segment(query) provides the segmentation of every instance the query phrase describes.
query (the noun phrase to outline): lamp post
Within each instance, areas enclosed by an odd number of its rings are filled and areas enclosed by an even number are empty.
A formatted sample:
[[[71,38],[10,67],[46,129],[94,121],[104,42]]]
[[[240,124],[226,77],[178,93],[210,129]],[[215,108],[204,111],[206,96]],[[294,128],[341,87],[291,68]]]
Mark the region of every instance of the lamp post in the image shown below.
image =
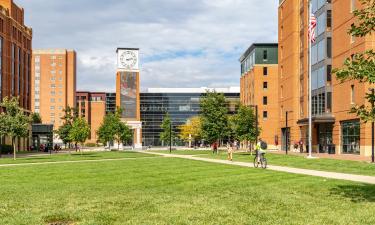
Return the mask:
[[[286,111],[285,114],[286,112],[285,121],[285,144],[286,156],[288,153],[288,113],[290,112],[294,112],[292,111]]]
[[[169,149],[171,154],[172,150],[172,121],[170,121],[170,148]]]
[[[255,108],[256,119],[255,123],[256,121],[256,143],[258,142],[259,128],[258,113],[258,105],[248,105],[251,107]]]

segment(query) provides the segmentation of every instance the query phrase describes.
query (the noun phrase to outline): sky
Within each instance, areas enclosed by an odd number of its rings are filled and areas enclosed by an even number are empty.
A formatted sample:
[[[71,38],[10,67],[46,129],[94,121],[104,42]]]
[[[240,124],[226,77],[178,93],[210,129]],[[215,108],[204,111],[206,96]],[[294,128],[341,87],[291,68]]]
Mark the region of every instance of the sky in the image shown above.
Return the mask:
[[[116,57],[116,48],[121,47],[140,48],[140,65],[141,89],[152,87],[218,87],[239,86],[240,78],[240,64],[238,60],[242,53],[253,43],[277,42],[277,0],[31,0],[15,0],[16,3],[25,9],[25,24],[33,28],[33,48],[63,48],[77,50],[77,90],[84,91],[115,91]]]

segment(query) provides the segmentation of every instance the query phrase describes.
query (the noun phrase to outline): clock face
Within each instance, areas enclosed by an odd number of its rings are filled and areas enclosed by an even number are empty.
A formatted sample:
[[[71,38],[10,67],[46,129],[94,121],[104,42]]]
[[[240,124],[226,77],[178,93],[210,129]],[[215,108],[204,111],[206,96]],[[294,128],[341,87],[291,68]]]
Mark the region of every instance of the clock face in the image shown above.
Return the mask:
[[[136,56],[135,52],[131,51],[127,50],[129,51],[124,51],[120,56],[120,62],[121,66],[122,66],[127,69],[133,69],[134,67],[137,63],[137,54]]]

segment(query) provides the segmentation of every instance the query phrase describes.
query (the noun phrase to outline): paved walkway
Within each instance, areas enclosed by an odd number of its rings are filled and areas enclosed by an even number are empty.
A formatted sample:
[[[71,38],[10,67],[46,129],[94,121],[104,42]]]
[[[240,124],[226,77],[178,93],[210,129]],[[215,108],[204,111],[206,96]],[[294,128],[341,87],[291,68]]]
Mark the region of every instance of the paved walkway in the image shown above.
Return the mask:
[[[343,180],[358,182],[370,184],[375,184],[375,176],[371,176],[359,175],[331,172],[313,170],[305,169],[293,168],[289,167],[279,166],[268,165],[267,169],[283,172],[306,175],[321,177],[332,179],[336,179]],[[200,158],[199,155],[186,155],[168,154],[153,152],[148,152],[144,151],[143,153],[158,155],[166,157],[181,158],[193,160],[224,164],[231,165],[246,167],[254,167],[253,163],[243,162],[233,162],[226,160],[222,160],[206,158]]]
[[[57,164],[77,163],[89,163],[96,162],[115,161],[119,161],[130,160],[141,159],[160,158],[155,156],[156,157],[143,157],[125,158],[107,159],[88,160],[90,159],[83,160],[67,161],[55,161],[43,162],[25,163],[6,164],[0,164],[0,168],[5,167],[17,167],[21,166],[38,165]]]

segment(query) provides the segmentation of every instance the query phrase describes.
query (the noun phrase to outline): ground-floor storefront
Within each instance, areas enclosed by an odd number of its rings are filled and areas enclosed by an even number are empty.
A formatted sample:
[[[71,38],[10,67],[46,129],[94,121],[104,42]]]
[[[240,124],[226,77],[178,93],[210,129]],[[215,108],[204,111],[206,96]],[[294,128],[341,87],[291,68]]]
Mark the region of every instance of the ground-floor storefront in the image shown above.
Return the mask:
[[[312,139],[312,151],[315,153],[342,154],[349,154],[365,156],[371,156],[371,124],[362,122],[358,119],[336,121],[331,119],[323,121],[315,119],[317,120],[313,120]],[[299,124],[286,128],[284,127],[280,129],[281,143],[279,149],[284,151],[287,147],[289,151],[308,152],[309,147],[308,144],[308,126],[305,119],[304,121],[299,121]]]

